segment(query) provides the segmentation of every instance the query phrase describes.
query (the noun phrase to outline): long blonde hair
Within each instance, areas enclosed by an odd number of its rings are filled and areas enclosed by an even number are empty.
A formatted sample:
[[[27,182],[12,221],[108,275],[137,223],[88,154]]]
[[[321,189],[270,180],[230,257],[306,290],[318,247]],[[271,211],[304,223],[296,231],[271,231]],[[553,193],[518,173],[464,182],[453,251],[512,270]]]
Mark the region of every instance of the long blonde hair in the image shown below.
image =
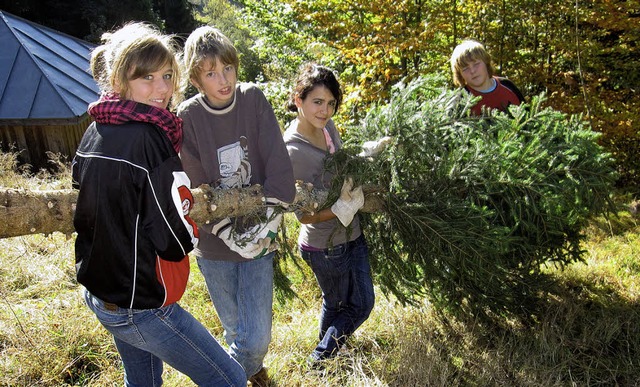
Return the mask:
[[[112,92],[119,89],[122,98],[127,94],[129,81],[156,71],[169,64],[173,71],[172,81],[174,90],[171,100],[172,107],[176,107],[184,98],[184,77],[179,58],[179,50],[175,44],[172,36],[162,34],[152,25],[137,22],[128,24],[113,32],[102,34],[102,40],[103,44],[95,48],[92,52],[90,65],[93,76],[103,92]]]

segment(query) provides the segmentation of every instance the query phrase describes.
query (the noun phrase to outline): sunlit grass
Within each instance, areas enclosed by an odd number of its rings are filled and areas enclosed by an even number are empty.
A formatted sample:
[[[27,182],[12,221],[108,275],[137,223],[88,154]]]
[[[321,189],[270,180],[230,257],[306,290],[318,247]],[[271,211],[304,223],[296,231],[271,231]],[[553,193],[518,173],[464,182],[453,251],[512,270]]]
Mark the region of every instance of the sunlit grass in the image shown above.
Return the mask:
[[[324,369],[312,370],[306,363],[306,358],[316,345],[321,294],[312,274],[303,262],[285,261],[285,271],[298,298],[274,302],[273,339],[265,362],[276,386],[484,386],[636,386],[640,377],[640,247],[638,219],[622,209],[618,218],[596,219],[586,231],[584,263],[574,263],[563,270],[547,268],[556,285],[540,298],[540,312],[530,325],[519,321],[503,321],[494,325],[474,321],[473,316],[463,321],[441,315],[426,301],[416,306],[404,306],[376,289],[376,305],[371,316],[349,341],[338,357],[326,362]],[[74,239],[55,233],[49,236],[35,235],[0,240],[0,386],[122,386],[122,369],[112,339],[84,304],[75,276],[73,247]],[[180,304],[202,322],[221,341],[222,329],[208,296],[203,278],[193,258],[189,287]],[[56,187],[51,179],[15,174],[8,181],[22,181],[11,187]],[[165,386],[194,386],[187,377],[167,366],[164,374]]]
[[[42,169],[36,173],[30,172],[28,166],[18,166],[18,153],[8,153],[0,152],[0,188],[24,189],[37,190],[44,190],[67,189],[71,188],[71,173],[67,162],[61,155],[48,152],[49,162],[49,170]]]
[[[0,294],[3,306],[0,310],[0,340],[2,352],[0,364],[0,385],[59,385],[64,384],[81,385],[90,379],[92,374],[104,369],[106,378],[109,374],[108,369],[117,367],[117,357],[108,340],[108,336],[83,303],[75,280],[72,241],[57,233],[50,236],[38,235],[5,239],[0,239],[0,277]]]

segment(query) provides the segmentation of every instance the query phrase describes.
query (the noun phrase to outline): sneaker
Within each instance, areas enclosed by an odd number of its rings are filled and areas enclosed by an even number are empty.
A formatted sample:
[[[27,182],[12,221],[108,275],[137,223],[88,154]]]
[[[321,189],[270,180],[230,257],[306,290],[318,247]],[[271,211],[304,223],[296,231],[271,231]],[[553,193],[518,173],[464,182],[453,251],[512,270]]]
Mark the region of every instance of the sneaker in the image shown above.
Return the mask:
[[[249,386],[254,387],[268,387],[269,385],[269,379],[267,369],[263,366],[258,372],[249,378]]]

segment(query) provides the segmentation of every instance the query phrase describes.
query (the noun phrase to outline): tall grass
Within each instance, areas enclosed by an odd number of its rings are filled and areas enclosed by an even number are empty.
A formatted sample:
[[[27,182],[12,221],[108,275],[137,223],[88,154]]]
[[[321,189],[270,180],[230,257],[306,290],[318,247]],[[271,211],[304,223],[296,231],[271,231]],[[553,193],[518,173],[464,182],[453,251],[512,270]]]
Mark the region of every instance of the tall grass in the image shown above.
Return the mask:
[[[637,219],[622,210],[618,219],[596,219],[587,231],[589,237],[585,245],[585,263],[573,264],[563,271],[551,267],[546,270],[555,281],[554,289],[540,297],[540,312],[533,323],[502,320],[490,325],[470,318],[464,321],[441,315],[427,301],[417,306],[404,306],[378,292],[374,312],[336,358],[329,361],[323,369],[310,369],[304,362],[317,341],[317,319],[321,296],[312,274],[302,263],[302,271],[290,262],[284,268],[299,298],[275,303],[273,338],[266,364],[276,386],[635,386],[640,384],[640,234]],[[35,235],[0,240],[0,386],[122,386],[122,370],[111,338],[83,303],[74,272],[73,238],[56,233],[50,235]],[[181,304],[205,324],[216,337],[222,340],[222,329],[208,297],[203,279],[192,259],[192,273],[189,286]],[[11,178],[3,170],[0,186],[38,189],[69,186],[68,174],[55,183],[50,176],[23,175],[11,167]],[[193,386],[189,379],[171,368],[165,367],[165,386]]]

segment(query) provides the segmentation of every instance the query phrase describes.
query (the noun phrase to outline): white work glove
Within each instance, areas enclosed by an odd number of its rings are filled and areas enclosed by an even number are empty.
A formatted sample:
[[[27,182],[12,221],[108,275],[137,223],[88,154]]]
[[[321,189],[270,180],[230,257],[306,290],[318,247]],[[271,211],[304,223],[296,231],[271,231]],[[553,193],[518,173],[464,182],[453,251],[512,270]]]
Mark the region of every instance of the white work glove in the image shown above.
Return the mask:
[[[237,236],[233,231],[232,222],[229,218],[225,218],[212,227],[212,233],[218,237],[233,251],[247,259],[257,259],[277,249],[277,243],[272,243],[272,239],[268,238],[257,239],[252,237],[251,231],[256,232],[260,224],[255,226],[251,230]]]
[[[228,217],[213,226],[212,233],[222,239],[229,248],[243,257],[249,259],[256,259],[276,250],[279,246],[275,240],[282,220],[282,210],[276,210],[277,207],[287,208],[288,204],[275,198],[263,198],[266,208],[266,217],[265,222],[258,223],[243,233],[239,235],[233,232],[232,222]]]
[[[374,141],[368,141],[364,142],[362,146],[362,151],[357,156],[364,157],[373,157],[381,153],[392,140],[392,137],[386,136]]]
[[[253,241],[259,244],[264,245],[271,246],[275,243],[275,249],[277,249],[277,245],[275,241],[282,218],[282,210],[286,210],[288,208],[288,204],[276,198],[266,197],[262,199],[266,206],[266,220],[264,223],[260,223],[253,227],[250,232],[254,233]],[[281,209],[276,208],[281,206]]]
[[[349,178],[344,181],[341,191],[340,196],[336,202],[331,206],[331,210],[345,227],[349,225],[352,222],[353,218],[358,211],[364,204],[364,196],[361,185],[354,189],[353,188],[353,182],[352,178]]]

